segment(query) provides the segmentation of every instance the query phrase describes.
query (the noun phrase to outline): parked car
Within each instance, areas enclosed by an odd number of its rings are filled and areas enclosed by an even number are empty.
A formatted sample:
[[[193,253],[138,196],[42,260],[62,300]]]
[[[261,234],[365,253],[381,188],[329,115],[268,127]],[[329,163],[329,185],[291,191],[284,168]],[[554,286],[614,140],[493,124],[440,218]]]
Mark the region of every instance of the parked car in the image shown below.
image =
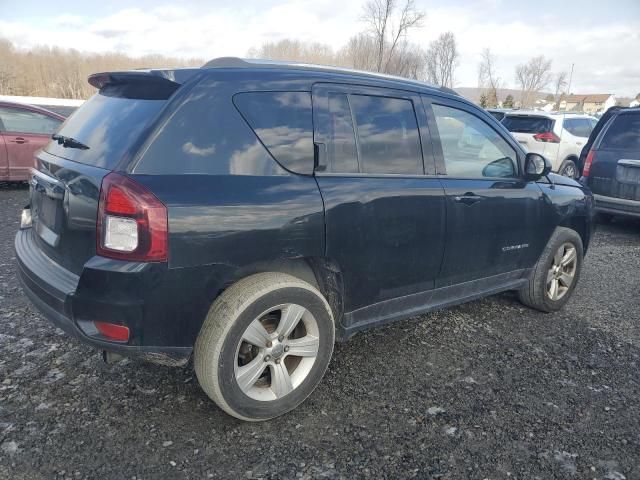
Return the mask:
[[[640,217],[640,108],[612,108],[604,115],[589,138],[581,181],[593,191],[596,202],[596,209],[601,220],[608,221],[615,215]]]
[[[586,114],[558,113],[549,113],[538,111],[518,111],[506,115],[502,122],[515,138],[527,151],[537,153],[546,157],[550,160],[553,166],[553,171],[572,178],[579,178],[578,160],[581,150],[598,120]]]
[[[502,121],[507,113],[513,111],[513,109],[488,108],[487,111],[491,115],[499,121]]]
[[[0,181],[26,181],[29,177],[29,169],[34,166],[34,156],[35,152],[49,142],[52,133],[56,131],[65,118],[61,115],[38,107],[28,105],[6,102],[0,102]]]
[[[545,313],[558,310],[568,301],[577,283],[591,235],[593,200],[588,190],[575,181],[549,173],[551,164],[539,155],[527,153],[491,115],[451,91],[400,78],[331,68],[226,58],[214,60],[200,68],[102,73],[91,76],[89,82],[100,90],[63,125],[58,138],[37,155],[37,165],[32,174],[29,204],[14,244],[24,291],[47,318],[70,334],[103,351],[108,360],[123,354],[183,366],[193,353],[196,373],[203,390],[226,412],[244,420],[263,420],[280,415],[299,405],[321,380],[333,352],[334,339],[344,340],[368,328],[507,290],[517,291],[522,302]]]

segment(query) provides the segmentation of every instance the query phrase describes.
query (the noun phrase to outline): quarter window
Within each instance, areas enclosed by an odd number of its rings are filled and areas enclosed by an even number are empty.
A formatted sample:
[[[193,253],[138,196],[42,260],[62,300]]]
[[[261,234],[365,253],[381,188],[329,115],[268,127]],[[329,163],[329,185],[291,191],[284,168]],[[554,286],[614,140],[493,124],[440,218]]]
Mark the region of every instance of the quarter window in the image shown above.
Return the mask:
[[[421,147],[418,127],[412,102],[406,99],[361,95],[349,95],[349,100],[355,121],[360,169],[363,173],[380,174],[423,174]]]
[[[517,156],[515,151],[500,135],[481,119],[465,111],[445,106],[433,104],[433,109],[439,134],[447,175],[454,177],[474,178],[493,177],[514,178],[517,174]]]
[[[253,92],[237,94],[234,98],[234,102],[258,137],[277,161],[289,170],[299,173],[312,173],[313,167],[313,150],[311,98],[309,92]]]
[[[14,108],[0,108],[0,117],[6,131],[13,132],[18,132],[28,134],[39,134],[48,135],[54,133],[62,122],[59,120],[36,112]]]

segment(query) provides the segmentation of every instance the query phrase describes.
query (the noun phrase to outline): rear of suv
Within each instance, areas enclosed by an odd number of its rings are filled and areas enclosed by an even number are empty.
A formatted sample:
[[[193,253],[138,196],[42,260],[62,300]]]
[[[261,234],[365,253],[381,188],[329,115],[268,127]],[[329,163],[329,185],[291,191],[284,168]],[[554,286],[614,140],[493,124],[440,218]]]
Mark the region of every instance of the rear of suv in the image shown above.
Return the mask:
[[[593,191],[596,202],[596,209],[601,219],[605,221],[609,220],[615,215],[630,216],[640,218],[640,108],[618,108],[606,113],[589,141],[584,164],[582,182],[588,186]]]
[[[546,157],[551,161],[554,171],[574,179],[579,177],[579,170],[578,161],[580,153],[596,123],[596,119],[588,115],[569,113],[548,113],[537,111],[531,112],[520,111],[509,113],[501,121],[517,140],[527,151],[537,153]]]
[[[492,116],[449,90],[398,78],[322,67],[218,58],[202,68],[103,73],[88,79],[99,91],[68,120],[37,158],[31,177],[30,202],[14,244],[24,291],[45,316],[74,337],[113,355],[133,355],[164,364],[184,365],[192,355],[196,373],[203,390],[226,412],[244,420],[263,420],[280,415],[300,404],[321,380],[330,360],[335,339],[344,340],[364,329],[507,290],[515,290],[524,304],[548,313],[564,307],[577,284],[592,230],[592,198],[588,190],[570,179],[554,175],[544,157],[526,152]]]

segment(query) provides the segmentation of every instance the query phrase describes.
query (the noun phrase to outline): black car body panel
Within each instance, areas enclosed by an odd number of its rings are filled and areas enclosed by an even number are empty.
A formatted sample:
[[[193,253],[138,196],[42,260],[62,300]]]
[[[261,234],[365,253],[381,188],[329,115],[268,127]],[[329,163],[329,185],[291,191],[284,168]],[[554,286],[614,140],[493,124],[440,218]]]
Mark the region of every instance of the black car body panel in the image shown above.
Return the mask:
[[[139,103],[144,126],[117,148],[118,156],[99,166],[83,163],[83,155],[95,155],[101,140],[73,122],[89,112],[83,105],[66,126],[91,148],[86,152],[73,152],[53,144],[38,155],[38,167],[33,175],[31,193],[32,227],[21,230],[16,237],[16,251],[25,290],[47,317],[86,342],[104,350],[182,360],[189,355],[210,305],[226,287],[249,274],[279,270],[296,276],[318,287],[334,310],[338,338],[345,339],[363,328],[509,289],[520,288],[557,225],[577,229],[587,248],[592,228],[593,201],[588,189],[555,174],[537,182],[523,181],[524,151],[493,116],[451,92],[411,81],[338,70],[275,66],[254,68],[242,66],[205,68],[174,76],[168,71],[155,75],[178,84],[166,99],[159,94],[162,105]],[[407,101],[414,113],[415,126],[401,125],[403,138],[414,135],[421,161],[415,172],[399,174],[332,173],[325,166],[322,119],[325,93],[361,95]],[[113,170],[147,188],[168,209],[168,262],[133,262],[96,255],[96,222],[101,181]],[[515,178],[460,178],[448,175],[432,104],[458,109],[482,122],[515,153]],[[290,130],[280,121],[257,125],[247,106],[246,92],[271,92],[283,106],[295,104],[309,119]],[[125,344],[102,338],[87,325],[95,319],[129,326],[131,337]],[[305,162],[294,162],[289,154],[299,148]],[[96,106],[112,108],[107,99],[95,99]],[[112,77],[126,82],[125,74]]]

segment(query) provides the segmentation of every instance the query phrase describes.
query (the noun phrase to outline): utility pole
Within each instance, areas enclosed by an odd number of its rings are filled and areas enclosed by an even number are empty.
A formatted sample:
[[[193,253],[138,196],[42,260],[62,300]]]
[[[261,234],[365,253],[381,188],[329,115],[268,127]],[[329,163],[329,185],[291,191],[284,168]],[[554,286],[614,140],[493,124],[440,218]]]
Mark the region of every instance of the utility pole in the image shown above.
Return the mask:
[[[570,76],[567,89],[567,94],[570,95],[571,95],[571,89],[572,79],[574,68],[574,63],[572,63],[571,69]],[[566,107],[565,105],[565,109],[566,111]]]

